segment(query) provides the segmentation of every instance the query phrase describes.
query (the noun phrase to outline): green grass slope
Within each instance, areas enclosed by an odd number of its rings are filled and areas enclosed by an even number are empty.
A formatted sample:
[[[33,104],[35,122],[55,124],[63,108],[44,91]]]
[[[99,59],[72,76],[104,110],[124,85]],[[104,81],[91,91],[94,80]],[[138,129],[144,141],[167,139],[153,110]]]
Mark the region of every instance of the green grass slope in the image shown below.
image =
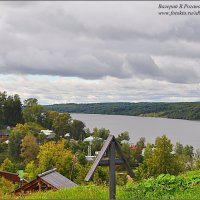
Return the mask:
[[[138,182],[129,182],[126,186],[122,187],[117,187],[117,199],[200,199],[200,170],[196,171],[192,171],[182,175],[176,176],[171,175],[167,174],[162,174],[156,178],[152,178]],[[91,185],[87,186],[80,186],[72,188],[64,189],[57,191],[39,192],[29,196],[26,196],[25,199],[108,199],[108,186],[100,186]]]

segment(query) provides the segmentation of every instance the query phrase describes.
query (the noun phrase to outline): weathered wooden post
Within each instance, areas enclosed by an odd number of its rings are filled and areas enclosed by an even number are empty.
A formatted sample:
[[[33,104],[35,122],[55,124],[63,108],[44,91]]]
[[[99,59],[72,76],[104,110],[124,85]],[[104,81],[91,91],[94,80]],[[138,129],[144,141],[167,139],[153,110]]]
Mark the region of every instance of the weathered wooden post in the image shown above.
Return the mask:
[[[111,200],[112,198],[112,200],[116,199],[116,181],[115,166],[115,143],[116,142],[112,141],[109,147],[109,187],[110,185],[109,196]]]
[[[113,135],[109,135],[102,148],[94,162],[87,175],[85,179],[85,181],[89,181],[92,177],[94,173],[97,166],[109,166],[109,199],[111,200],[115,200],[116,198],[116,182],[115,165],[118,165],[125,164],[127,170],[129,174],[133,179],[135,176],[128,163],[123,153],[119,144]],[[102,159],[105,154],[108,150],[108,159]],[[116,159],[116,149],[121,159]]]

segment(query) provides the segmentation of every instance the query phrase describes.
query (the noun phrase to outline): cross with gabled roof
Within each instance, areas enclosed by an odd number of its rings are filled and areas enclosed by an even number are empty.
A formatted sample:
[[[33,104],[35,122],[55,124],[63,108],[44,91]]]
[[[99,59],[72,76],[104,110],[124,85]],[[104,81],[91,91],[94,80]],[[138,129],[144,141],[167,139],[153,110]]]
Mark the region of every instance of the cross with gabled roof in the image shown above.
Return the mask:
[[[89,181],[92,177],[98,165],[99,166],[103,166],[101,165],[108,166],[109,166],[109,199],[112,200],[116,199],[116,184],[115,165],[117,165],[124,164],[129,174],[132,178],[135,178],[135,175],[131,169],[123,153],[119,144],[113,135],[109,135],[102,148],[89,171],[85,179],[85,181]],[[104,156],[107,151],[108,151],[108,159],[103,159]],[[116,159],[116,150],[120,157],[120,159]]]

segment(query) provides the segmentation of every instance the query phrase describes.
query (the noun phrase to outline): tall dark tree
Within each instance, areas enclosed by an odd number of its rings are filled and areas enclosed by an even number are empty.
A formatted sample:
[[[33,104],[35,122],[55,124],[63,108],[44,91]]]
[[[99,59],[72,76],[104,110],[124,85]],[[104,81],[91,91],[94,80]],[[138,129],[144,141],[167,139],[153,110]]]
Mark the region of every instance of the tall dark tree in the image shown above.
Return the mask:
[[[6,126],[14,126],[18,123],[22,123],[23,122],[22,111],[22,103],[21,103],[19,95],[15,94],[14,96],[7,96],[7,93],[5,92],[1,93],[0,91],[0,125],[1,127]]]
[[[85,124],[81,121],[77,120],[73,120],[72,125],[71,123],[70,137],[76,140],[83,140],[85,137],[85,130],[84,132]]]
[[[14,126],[18,123],[23,123],[22,108],[22,103],[21,103],[19,95],[15,94],[17,95],[12,96],[8,96],[7,100],[6,100],[4,108],[5,124],[7,125]]]
[[[53,121],[53,123],[52,127],[56,134],[56,136],[57,138],[64,137],[66,133],[69,133],[70,131],[70,129],[71,117],[69,113],[61,113],[57,115]]]
[[[24,135],[30,134],[30,131],[27,125],[17,124],[15,128],[13,128],[9,136],[9,139],[8,150],[10,158],[15,161],[19,161],[20,160],[21,146],[22,139],[26,136]]]
[[[5,118],[4,113],[5,115],[4,109],[6,98],[7,97],[6,92],[0,92],[0,128],[3,127],[4,123],[5,125]]]
[[[23,115],[25,122],[33,122],[40,123],[41,121],[43,111],[43,107],[42,106],[38,104],[38,100],[34,98],[30,98],[24,101],[24,106]]]

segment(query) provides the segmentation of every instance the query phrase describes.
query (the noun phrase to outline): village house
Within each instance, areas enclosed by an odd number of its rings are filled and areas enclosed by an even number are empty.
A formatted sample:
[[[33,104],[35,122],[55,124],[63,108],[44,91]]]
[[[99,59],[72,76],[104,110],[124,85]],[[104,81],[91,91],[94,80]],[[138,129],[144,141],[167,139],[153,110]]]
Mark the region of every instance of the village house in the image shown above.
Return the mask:
[[[38,175],[37,178],[30,182],[15,190],[15,195],[25,195],[30,194],[33,192],[40,191],[44,191],[52,189],[53,190],[58,190],[62,188],[73,187],[78,185],[76,184],[56,171],[56,168],[53,169]]]
[[[26,179],[22,178],[21,179],[17,173],[13,173],[5,171],[0,171],[0,177],[3,177],[7,180],[13,183],[14,184],[19,184],[21,186],[27,183],[28,181]]]
[[[42,133],[48,138],[46,139],[51,139],[55,138],[55,133],[51,130],[47,129],[45,130],[41,130],[41,134]]]

